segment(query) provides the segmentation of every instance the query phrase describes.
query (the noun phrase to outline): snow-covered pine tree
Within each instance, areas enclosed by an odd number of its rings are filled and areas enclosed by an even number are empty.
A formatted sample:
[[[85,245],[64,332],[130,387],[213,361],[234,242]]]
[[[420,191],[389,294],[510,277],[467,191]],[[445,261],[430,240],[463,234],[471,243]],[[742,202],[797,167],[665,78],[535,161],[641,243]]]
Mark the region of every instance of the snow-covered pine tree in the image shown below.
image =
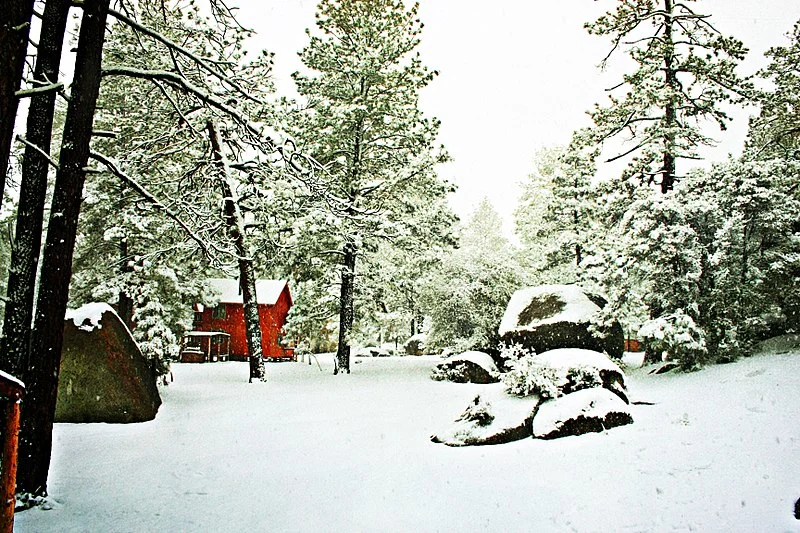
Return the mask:
[[[574,283],[579,280],[581,263],[586,254],[587,241],[598,236],[591,231],[590,182],[595,172],[594,155],[580,139],[585,132],[579,131],[573,135],[573,140],[567,148],[556,148],[540,151],[536,159],[536,170],[523,185],[523,193],[515,213],[516,232],[523,244],[520,262],[531,267],[531,274],[537,283]]]
[[[771,89],[759,92],[757,99],[761,107],[760,114],[751,120],[750,133],[747,145],[748,158],[761,159],[775,158],[790,159],[800,159],[800,20],[788,34],[789,44],[773,47],[765,54],[770,60],[769,65],[760,72],[760,77],[771,84]]]
[[[197,251],[198,242],[207,262],[228,272],[239,271],[238,278],[254,280],[253,259],[254,247],[245,243],[253,233],[270,227],[277,211],[264,201],[284,179],[275,179],[278,174],[273,144],[255,125],[275,122],[267,99],[272,87],[270,78],[271,56],[266,52],[247,62],[242,42],[251,33],[241,28],[226,12],[215,12],[213,18],[203,17],[196,6],[179,2],[144,2],[139,3],[135,19],[116,13],[126,23],[119,25],[107,50],[106,106],[102,110],[102,124],[116,131],[116,137],[103,146],[138,183],[166,203],[160,210],[143,210],[134,188],[117,172],[109,179],[122,181],[123,201],[133,216],[118,220],[116,239],[128,249],[127,254],[148,257],[156,275],[177,258]],[[188,222],[194,243],[171,226],[164,227],[164,212],[171,212]],[[259,338],[251,352],[252,380],[264,377]],[[252,312],[245,317],[251,335],[260,334]],[[141,302],[150,313],[173,306]],[[141,238],[147,227],[163,227],[149,238]],[[223,126],[213,128],[215,135],[206,135],[210,124]],[[198,263],[197,258],[187,261],[187,268]],[[132,293],[141,293],[136,286],[130,286]],[[122,291],[119,303],[129,298]],[[202,275],[202,270],[193,270],[192,275]],[[270,255],[266,246],[261,252]]]
[[[410,197],[427,198],[432,201],[445,195],[450,188],[438,179],[432,168],[447,156],[434,146],[439,121],[426,118],[419,109],[418,92],[432,81],[435,73],[424,66],[417,51],[422,25],[417,17],[418,5],[408,8],[401,0],[322,0],[318,7],[316,32],[309,31],[310,41],[300,57],[310,73],[294,75],[299,94],[305,99],[305,107],[294,115],[291,126],[303,151],[311,154],[326,167],[326,178],[332,194],[340,201],[334,219],[324,226],[316,225],[319,235],[317,250],[308,253],[336,258],[340,269],[339,306],[339,336],[335,372],[349,372],[350,348],[357,280],[356,267],[359,258],[372,247],[375,239],[394,240],[400,226],[416,224],[414,211],[405,210]]]
[[[476,349],[493,351],[497,349],[499,340],[497,332],[499,324],[512,293],[523,285],[525,281],[510,244],[502,232],[501,219],[488,200],[483,199],[463,228],[459,248],[443,254],[440,266],[423,278],[421,293],[422,310],[430,319],[430,328],[427,341],[429,346],[436,349],[450,348],[456,351]]]
[[[608,147],[614,154],[607,161],[629,159],[625,177],[634,177],[648,184],[658,184],[662,192],[671,191],[678,176],[677,162],[682,159],[698,159],[697,148],[713,142],[701,126],[704,121],[713,121],[724,131],[729,120],[724,105],[748,90],[750,85],[735,73],[736,66],[743,60],[747,50],[738,39],[722,35],[710,21],[710,15],[692,9],[693,0],[624,0],[612,2],[616,7],[585,27],[591,34],[610,37],[613,46],[603,61],[603,66],[618,50],[627,53],[634,66],[610,92],[608,105],[597,105],[590,114],[594,124],[592,135],[595,142],[604,143],[616,138],[618,143]]]

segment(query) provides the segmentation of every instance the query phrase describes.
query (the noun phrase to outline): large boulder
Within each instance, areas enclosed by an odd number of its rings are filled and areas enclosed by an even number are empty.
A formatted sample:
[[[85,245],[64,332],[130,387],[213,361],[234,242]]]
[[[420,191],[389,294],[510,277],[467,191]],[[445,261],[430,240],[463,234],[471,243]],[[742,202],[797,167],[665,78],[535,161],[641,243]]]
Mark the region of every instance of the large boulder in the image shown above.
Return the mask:
[[[579,348],[606,353],[610,356],[618,359],[622,357],[624,348],[624,333],[618,322],[608,325],[589,327],[606,303],[602,298],[586,293],[576,285],[545,285],[518,290],[512,295],[499,328],[501,342],[507,346],[518,345],[539,353],[561,348]]]
[[[474,351],[468,351],[447,358],[435,366],[431,375],[432,379],[439,381],[450,381],[460,383],[475,383],[482,384],[495,383],[499,381],[499,371],[492,357],[484,352]]]
[[[550,439],[583,434],[593,432],[600,432],[615,427],[632,423],[633,419],[627,404],[616,395],[604,388],[590,388],[581,390],[541,403],[532,422],[533,436],[537,438]]]
[[[431,441],[452,446],[467,446],[500,444],[532,437],[532,421],[540,400],[536,395],[520,398],[506,394],[502,386],[498,384],[488,386],[472,400],[466,410],[449,426],[431,437]]]
[[[64,339],[55,418],[55,422],[95,422],[118,423],[141,422],[154,419],[161,403],[154,373],[149,363],[141,353],[130,332],[113,309],[106,304],[93,303],[68,312],[64,326]]]

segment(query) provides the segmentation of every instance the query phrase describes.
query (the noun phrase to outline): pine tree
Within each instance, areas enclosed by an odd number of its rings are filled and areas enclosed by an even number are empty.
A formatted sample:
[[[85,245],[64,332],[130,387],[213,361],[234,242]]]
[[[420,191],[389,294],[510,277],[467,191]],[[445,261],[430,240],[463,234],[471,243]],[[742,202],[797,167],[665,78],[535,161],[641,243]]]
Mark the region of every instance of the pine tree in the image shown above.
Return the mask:
[[[431,324],[427,339],[429,347],[437,349],[449,348],[458,351],[474,349],[493,351],[497,349],[499,341],[498,330],[499,324],[512,293],[523,285],[525,280],[516,262],[511,245],[502,233],[501,219],[488,200],[484,199],[477,207],[463,228],[459,248],[450,252],[444,252],[440,265],[423,278],[421,293],[422,310],[430,319]]]
[[[587,151],[581,136],[586,132],[580,131],[575,133],[573,141],[568,147],[545,150],[538,154],[536,172],[531,174],[523,186],[523,194],[515,214],[516,230],[524,246],[522,253],[524,263],[532,264],[532,274],[538,282],[573,283],[579,281],[581,265],[586,254],[589,237],[592,233],[590,211],[591,188],[590,181],[595,172],[594,154]]]
[[[336,203],[336,217],[320,234],[321,253],[339,257],[339,336],[335,372],[349,372],[350,345],[355,313],[358,258],[369,251],[375,239],[395,240],[402,225],[413,225],[413,212],[404,212],[405,200],[414,197],[436,199],[444,196],[449,189],[437,179],[432,167],[446,157],[433,147],[439,122],[424,117],[418,106],[418,92],[431,81],[435,74],[423,65],[417,51],[422,25],[417,17],[418,5],[407,8],[400,0],[321,0],[317,15],[317,34],[309,31],[310,41],[300,56],[311,74],[294,74],[299,94],[307,100],[307,107],[295,115],[292,127],[303,151],[312,154],[325,167],[329,190]]]
[[[800,90],[800,20],[788,35],[789,45],[773,47],[765,54],[770,60],[769,65],[759,73],[760,77],[770,82],[773,89],[759,92],[757,100],[761,107],[760,115],[751,120],[750,135],[747,148],[748,158],[765,159],[773,157],[797,160],[800,156]]]
[[[724,131],[729,120],[723,106],[749,90],[749,85],[736,74],[735,69],[748,51],[739,40],[722,35],[709,21],[710,16],[694,10],[691,5],[695,0],[621,0],[616,8],[584,27],[592,34],[611,37],[612,49],[603,61],[603,66],[617,50],[625,50],[635,66],[609,94],[610,102],[605,106],[597,105],[590,114],[594,123],[593,141],[602,143],[614,139],[622,140],[611,148],[616,152],[608,161],[630,158],[625,177],[634,177],[647,184],[658,184],[664,193],[672,189],[678,176],[677,162],[682,159],[698,159],[697,147],[713,143],[701,127],[703,121],[713,121]]]

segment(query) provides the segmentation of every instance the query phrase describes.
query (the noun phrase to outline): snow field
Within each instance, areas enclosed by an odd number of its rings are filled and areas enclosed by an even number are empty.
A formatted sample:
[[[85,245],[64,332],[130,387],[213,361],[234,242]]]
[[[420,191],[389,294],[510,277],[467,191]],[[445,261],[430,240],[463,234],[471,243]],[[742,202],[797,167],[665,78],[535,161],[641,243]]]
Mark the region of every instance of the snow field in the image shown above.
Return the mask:
[[[332,359],[320,357],[324,372],[302,363],[268,364],[268,384],[247,384],[247,363],[174,364],[175,382],[162,390],[164,403],[155,421],[134,425],[56,424],[50,488],[53,510],[36,509],[17,514],[16,531],[136,532],[143,531],[324,531],[332,532],[627,531],[800,531],[800,523],[792,517],[794,502],[800,495],[800,353],[756,357],[692,374],[649,376],[642,369],[628,373],[630,399],[657,405],[631,405],[634,424],[602,433],[547,441],[530,439],[497,446],[454,448],[429,442],[429,435],[451,423],[485,386],[430,381],[430,370],[440,359],[409,357],[355,359],[352,375],[332,376]]]

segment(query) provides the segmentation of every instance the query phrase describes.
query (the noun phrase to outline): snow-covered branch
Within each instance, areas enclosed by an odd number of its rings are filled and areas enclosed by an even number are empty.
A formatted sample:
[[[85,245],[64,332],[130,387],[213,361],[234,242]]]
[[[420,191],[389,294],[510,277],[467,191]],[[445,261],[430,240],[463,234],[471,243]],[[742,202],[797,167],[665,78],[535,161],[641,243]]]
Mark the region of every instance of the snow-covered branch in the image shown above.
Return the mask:
[[[96,152],[90,152],[90,157],[104,164],[111,173],[118,177],[126,183],[136,192],[151,204],[160,209],[171,219],[183,229],[189,237],[197,243],[208,258],[213,258],[207,245],[186,223],[181,220],[179,216],[134,179],[126,174],[119,168],[118,164],[105,156]]]

